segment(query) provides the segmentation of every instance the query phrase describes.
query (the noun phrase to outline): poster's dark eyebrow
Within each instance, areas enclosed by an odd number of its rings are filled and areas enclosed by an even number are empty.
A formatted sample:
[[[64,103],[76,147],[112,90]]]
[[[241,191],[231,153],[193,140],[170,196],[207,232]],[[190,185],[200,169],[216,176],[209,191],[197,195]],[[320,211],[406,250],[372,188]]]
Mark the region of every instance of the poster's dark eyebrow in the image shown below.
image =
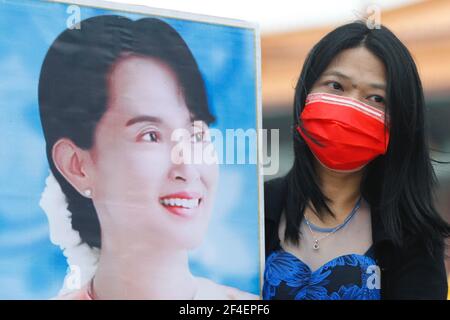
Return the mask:
[[[161,124],[162,122],[161,118],[153,116],[145,115],[141,115],[139,116],[133,117],[133,118],[128,121],[127,121],[126,125],[127,127],[133,125],[137,123],[144,122],[149,122],[157,124]]]

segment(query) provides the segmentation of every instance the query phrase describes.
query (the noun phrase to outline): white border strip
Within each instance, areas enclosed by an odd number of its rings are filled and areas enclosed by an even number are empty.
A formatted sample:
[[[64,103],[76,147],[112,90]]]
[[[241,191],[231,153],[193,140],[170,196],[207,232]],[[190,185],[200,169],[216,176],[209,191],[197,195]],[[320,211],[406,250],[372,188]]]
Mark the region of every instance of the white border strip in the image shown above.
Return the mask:
[[[363,108],[364,109],[368,109],[368,111],[374,114],[380,115],[384,114],[384,112],[374,107],[364,103],[358,100],[348,97],[341,96],[325,93],[314,93],[309,95],[308,101],[323,100],[337,101]]]
[[[135,5],[111,2],[100,0],[40,0],[44,2],[68,4],[80,5],[81,6],[120,11],[139,14],[144,14],[168,18],[172,18],[214,24],[250,29],[259,30],[259,25],[255,22],[250,22],[242,20],[219,17],[193,13],[150,7],[142,5]]]
[[[259,237],[260,275],[260,299],[262,300],[265,263],[265,231],[264,216],[265,211],[264,202],[264,179],[263,156],[263,141],[262,108],[262,98],[261,61],[261,43],[260,30],[256,29],[254,33],[254,40],[256,80],[256,86],[255,90],[256,100],[256,114],[257,120],[256,124],[257,134],[257,168],[258,190],[258,201]]]

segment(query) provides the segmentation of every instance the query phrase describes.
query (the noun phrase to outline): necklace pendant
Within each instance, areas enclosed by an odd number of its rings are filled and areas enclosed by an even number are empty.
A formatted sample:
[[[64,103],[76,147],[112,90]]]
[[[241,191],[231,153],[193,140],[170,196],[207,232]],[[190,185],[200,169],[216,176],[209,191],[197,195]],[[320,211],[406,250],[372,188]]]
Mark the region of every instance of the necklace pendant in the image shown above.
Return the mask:
[[[319,248],[319,241],[317,240],[315,240],[313,245],[313,249],[316,250],[320,249]]]

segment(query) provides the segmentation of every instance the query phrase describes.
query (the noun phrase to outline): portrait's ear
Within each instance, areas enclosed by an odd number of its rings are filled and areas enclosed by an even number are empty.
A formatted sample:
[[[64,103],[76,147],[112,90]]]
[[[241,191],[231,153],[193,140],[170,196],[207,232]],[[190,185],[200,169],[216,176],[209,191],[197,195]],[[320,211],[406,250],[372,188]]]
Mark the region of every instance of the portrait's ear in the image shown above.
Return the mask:
[[[64,138],[57,141],[52,148],[52,156],[55,166],[62,175],[80,194],[85,195],[85,190],[91,190],[90,179],[87,173],[86,167],[87,163],[86,159],[87,153],[83,150],[75,145],[70,139]]]

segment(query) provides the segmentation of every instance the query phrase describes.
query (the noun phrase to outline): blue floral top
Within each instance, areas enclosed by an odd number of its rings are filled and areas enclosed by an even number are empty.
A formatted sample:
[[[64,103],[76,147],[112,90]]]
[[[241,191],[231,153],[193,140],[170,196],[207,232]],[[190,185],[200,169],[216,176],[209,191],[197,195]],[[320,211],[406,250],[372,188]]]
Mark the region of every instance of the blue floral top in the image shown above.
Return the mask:
[[[371,256],[370,250],[364,255],[350,254],[337,257],[323,265],[314,272],[303,262],[292,254],[281,249],[273,252],[267,259],[264,276],[263,299],[268,300],[274,299],[289,300],[380,300],[380,270],[375,261]]]

